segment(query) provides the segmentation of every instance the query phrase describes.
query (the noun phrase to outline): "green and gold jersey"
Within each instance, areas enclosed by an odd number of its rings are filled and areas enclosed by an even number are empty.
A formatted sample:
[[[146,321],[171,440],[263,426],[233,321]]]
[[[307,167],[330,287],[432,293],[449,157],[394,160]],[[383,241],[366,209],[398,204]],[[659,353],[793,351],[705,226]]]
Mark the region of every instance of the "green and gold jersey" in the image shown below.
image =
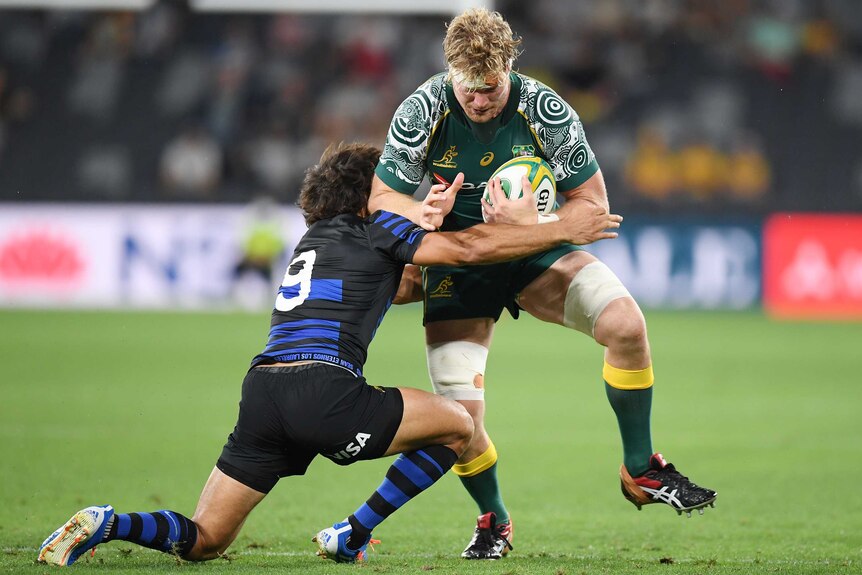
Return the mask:
[[[450,184],[459,172],[464,172],[465,180],[452,211],[444,222],[443,230],[462,229],[482,221],[480,200],[488,179],[499,166],[515,156],[536,155],[544,158],[552,167],[559,191],[570,190],[580,185],[597,172],[599,168],[576,112],[550,88],[529,77],[513,72],[510,76],[512,84],[509,99],[502,113],[490,122],[479,124],[469,121],[456,99],[451,84],[447,82],[445,73],[432,76],[399,106],[392,121],[376,173],[385,184],[402,193],[413,194],[426,175],[432,183]]]

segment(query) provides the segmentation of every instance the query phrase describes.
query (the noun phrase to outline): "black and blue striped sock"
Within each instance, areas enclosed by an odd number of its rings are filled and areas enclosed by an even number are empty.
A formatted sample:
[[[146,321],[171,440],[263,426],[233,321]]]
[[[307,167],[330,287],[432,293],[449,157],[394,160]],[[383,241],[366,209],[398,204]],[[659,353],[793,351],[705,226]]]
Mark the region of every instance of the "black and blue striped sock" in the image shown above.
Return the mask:
[[[106,532],[103,542],[114,540],[122,540],[132,542],[145,547],[168,553],[174,553],[183,558],[193,547],[197,538],[197,526],[193,521],[178,513],[166,510],[162,510],[151,513],[140,513],[116,514],[111,525]]]
[[[458,456],[451,448],[441,445],[433,445],[414,451],[401,454],[389,469],[383,482],[367,501],[353,514],[348,517],[353,532],[347,543],[348,548],[352,548],[351,543],[357,548],[365,543],[373,529],[408,501],[429,487],[444,475],[456,461]]]

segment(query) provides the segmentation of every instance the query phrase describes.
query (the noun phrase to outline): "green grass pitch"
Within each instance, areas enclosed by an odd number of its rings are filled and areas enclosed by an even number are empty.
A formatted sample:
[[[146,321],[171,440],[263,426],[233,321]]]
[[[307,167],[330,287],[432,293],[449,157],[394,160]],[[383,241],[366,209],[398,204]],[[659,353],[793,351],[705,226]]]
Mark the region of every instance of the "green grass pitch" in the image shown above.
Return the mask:
[[[773,322],[756,313],[647,313],[657,377],[653,413],[654,446],[695,480],[720,492],[716,508],[688,519],[661,505],[638,511],[620,496],[617,475],[621,454],[616,423],[600,382],[602,349],[584,336],[527,318],[499,323],[487,373],[488,424],[500,453],[499,472],[515,524],[514,553],[500,562],[467,562],[457,558],[472,530],[477,509],[451,474],[394,515],[374,533],[382,540],[366,566],[337,565],[315,558],[310,538],[315,531],[349,514],[376,488],[389,462],[384,460],[342,468],[318,458],[305,477],[284,479],[252,515],[225,560],[195,565],[123,542],[101,546],[93,559],[83,557],[72,569],[84,573],[355,573],[469,573],[510,575],[800,573],[862,573],[862,328],[859,324]],[[121,512],[172,509],[191,516],[200,490],[235,420],[241,379],[250,358],[264,346],[269,314],[198,314],[5,311],[0,318],[0,573],[56,573],[34,562],[39,542],[76,510],[86,505],[110,503]],[[419,307],[392,309],[372,346],[366,373],[372,384],[428,387]]]

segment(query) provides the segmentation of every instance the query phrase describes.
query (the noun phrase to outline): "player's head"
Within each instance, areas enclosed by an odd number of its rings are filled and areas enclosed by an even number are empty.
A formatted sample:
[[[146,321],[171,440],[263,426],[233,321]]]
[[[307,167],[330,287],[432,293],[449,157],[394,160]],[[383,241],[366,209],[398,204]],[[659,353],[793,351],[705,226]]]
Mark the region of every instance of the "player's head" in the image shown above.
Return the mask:
[[[509,73],[516,58],[521,40],[514,35],[509,25],[498,12],[493,12],[483,8],[474,8],[457,16],[448,24],[443,46],[448,67],[449,79],[452,83],[456,98],[470,120],[478,123],[487,122],[501,113],[508,99],[510,86]]]
[[[373,145],[357,143],[347,144],[341,143],[336,145],[330,145],[321,156],[319,163],[309,168],[306,172],[299,196],[298,205],[303,211],[307,225],[343,214],[364,214],[367,210],[367,204],[375,169],[382,151]]]

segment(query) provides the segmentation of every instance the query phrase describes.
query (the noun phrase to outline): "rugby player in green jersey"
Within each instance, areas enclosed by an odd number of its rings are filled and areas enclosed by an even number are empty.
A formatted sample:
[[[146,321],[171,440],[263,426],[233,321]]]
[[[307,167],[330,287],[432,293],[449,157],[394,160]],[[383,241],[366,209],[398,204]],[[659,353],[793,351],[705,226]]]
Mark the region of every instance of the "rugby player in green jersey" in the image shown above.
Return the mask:
[[[435,392],[462,403],[474,418],[475,432],[472,442],[453,469],[478,505],[481,513],[473,538],[461,556],[470,559],[498,559],[511,548],[512,524],[501,494],[496,472],[497,452],[484,426],[484,372],[495,325],[505,307],[516,317],[521,309],[544,321],[580,331],[605,347],[602,375],[607,396],[618,420],[623,446],[623,462],[620,472],[623,495],[638,507],[651,503],[667,503],[681,514],[713,504],[717,493],[694,484],[652,450],[650,423],[653,370],[644,316],[636,302],[608,266],[576,245],[564,245],[516,262],[480,267],[437,266],[423,269],[424,317],[429,372]],[[482,192],[495,169],[516,155],[538,155],[550,164],[565,204],[549,219],[575,217],[598,206],[610,210],[604,180],[576,112],[550,88],[513,70],[520,40],[499,13],[473,8],[450,21],[443,45],[449,70],[431,77],[401,104],[393,117],[372,187],[369,209],[384,209],[407,216],[427,230],[459,230],[482,221]],[[417,202],[411,197],[426,175],[433,184],[451,183],[459,173],[465,174],[461,191],[443,205]],[[494,222],[535,223],[537,215],[498,205],[485,217]]]

